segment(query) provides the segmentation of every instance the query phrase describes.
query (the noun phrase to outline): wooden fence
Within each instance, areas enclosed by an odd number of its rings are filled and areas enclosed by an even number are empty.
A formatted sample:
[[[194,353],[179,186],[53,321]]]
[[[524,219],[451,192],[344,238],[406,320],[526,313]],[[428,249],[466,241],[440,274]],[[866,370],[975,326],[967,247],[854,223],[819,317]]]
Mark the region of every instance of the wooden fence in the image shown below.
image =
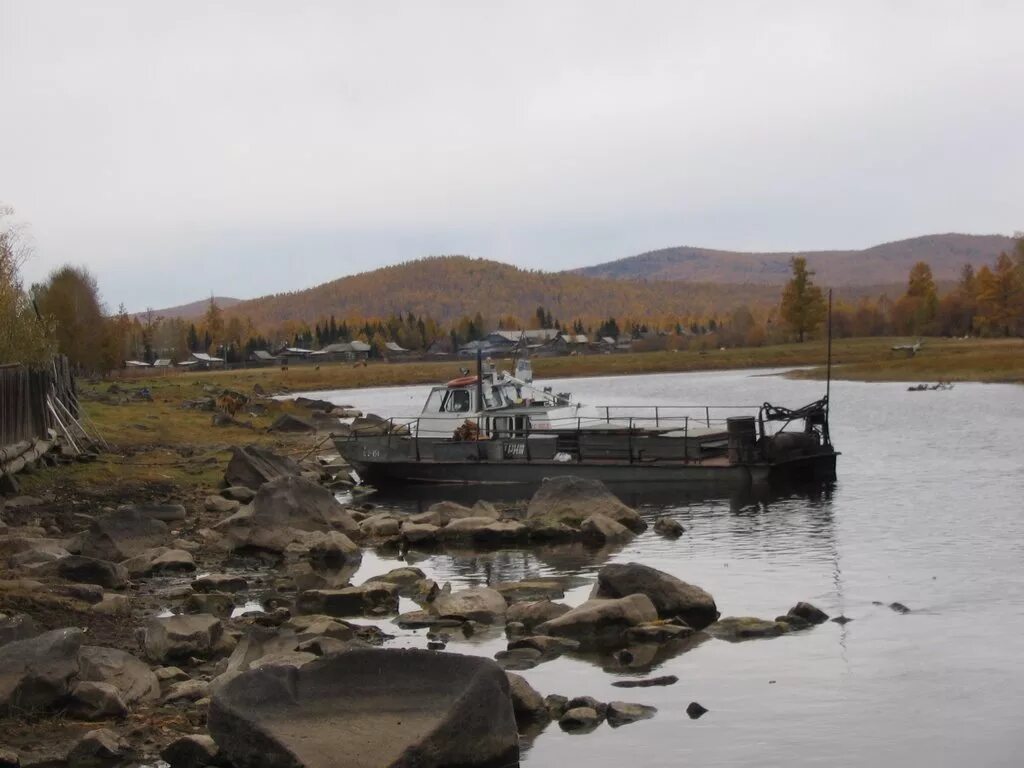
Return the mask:
[[[62,414],[61,421],[68,414],[78,417],[78,408],[73,378],[67,359],[62,356],[54,359],[49,367],[41,369],[31,369],[18,365],[0,365],[0,452],[28,441],[47,440],[50,429],[60,431],[54,412]]]

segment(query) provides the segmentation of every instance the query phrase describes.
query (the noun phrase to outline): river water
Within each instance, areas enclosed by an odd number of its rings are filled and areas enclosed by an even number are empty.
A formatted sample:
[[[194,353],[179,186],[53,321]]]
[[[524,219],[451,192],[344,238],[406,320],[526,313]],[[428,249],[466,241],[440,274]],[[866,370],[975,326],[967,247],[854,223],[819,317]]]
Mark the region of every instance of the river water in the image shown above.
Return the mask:
[[[612,658],[564,656],[521,673],[541,692],[652,704],[659,710],[655,718],[614,729],[605,724],[587,735],[569,735],[552,723],[522,755],[523,766],[830,765],[1020,766],[1024,760],[1024,519],[1024,386],[959,384],[951,391],[907,392],[907,384],[835,382],[832,388],[832,436],[840,456],[835,485],[821,491],[779,498],[693,499],[668,495],[628,498],[646,515],[673,514],[687,529],[681,540],[668,541],[649,531],[615,552],[509,550],[485,554],[435,554],[414,563],[434,579],[460,587],[535,576],[567,576],[573,580],[566,602],[584,601],[598,569],[607,562],[641,562],[673,574],[712,593],[723,616],[775,617],[803,599],[851,623],[831,623],[777,638],[736,643],[711,640],[622,666]],[[588,404],[749,404],[767,401],[796,408],[821,396],[824,385],[756,372],[718,372],[544,381]],[[415,414],[426,398],[426,386],[316,393],[320,397],[384,415]],[[447,650],[491,656],[506,645],[497,632],[470,640],[453,639]],[[614,680],[647,675],[676,675],[680,682],[667,687],[623,689],[611,686]],[[355,583],[402,564],[367,552]],[[422,632],[398,633],[397,645],[424,647]],[[380,505],[415,510],[428,502],[382,498]],[[692,700],[710,709],[702,719],[690,720],[684,711]],[[896,600],[912,610],[904,615],[887,607]]]

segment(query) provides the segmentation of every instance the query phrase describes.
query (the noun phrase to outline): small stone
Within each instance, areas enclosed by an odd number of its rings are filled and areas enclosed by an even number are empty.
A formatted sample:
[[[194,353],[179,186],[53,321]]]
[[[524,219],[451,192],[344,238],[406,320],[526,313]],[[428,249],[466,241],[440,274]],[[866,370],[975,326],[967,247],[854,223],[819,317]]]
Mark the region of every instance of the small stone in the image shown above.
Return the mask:
[[[242,506],[238,500],[230,499],[220,495],[209,495],[205,501],[205,508],[208,512],[212,512],[222,514],[230,514],[236,512]]]
[[[623,688],[663,686],[675,684],[679,679],[674,675],[668,675],[659,677],[637,680],[620,680],[612,682],[612,686]]]
[[[105,593],[100,601],[90,607],[90,611],[97,614],[106,615],[127,615],[130,611],[130,606],[129,599],[126,595],[113,593]]]
[[[209,574],[194,580],[191,584],[193,590],[200,593],[215,592],[221,592],[232,593],[241,591],[245,591],[248,587],[247,581],[242,577],[228,574]]]
[[[796,616],[812,624],[820,624],[830,619],[827,614],[811,604],[806,602],[799,602],[788,611],[788,615],[792,616]]]
[[[173,742],[163,749],[160,754],[161,758],[169,764],[171,768],[199,768],[215,764],[219,751],[218,747],[211,736],[204,734],[191,734],[182,737]]]
[[[221,491],[221,495],[227,499],[233,500],[245,504],[250,502],[256,497],[256,491],[243,486],[233,486],[225,488]]]
[[[563,730],[573,732],[587,732],[593,730],[601,723],[602,719],[598,712],[592,708],[588,707],[576,707],[566,711],[559,720],[559,725]]]
[[[164,703],[171,703],[177,701],[196,701],[206,697],[209,693],[209,683],[206,681],[190,679],[172,684],[164,698]]]
[[[839,616],[831,619],[831,621],[841,625],[844,625],[854,620],[843,615]]]
[[[590,708],[595,710],[602,718],[606,715],[607,709],[607,704],[599,701],[593,697],[589,696],[580,696],[569,699],[567,705],[568,711],[577,708]]]
[[[662,516],[657,519],[653,527],[656,533],[667,538],[678,538],[685,532],[685,528],[675,519],[668,516]]]
[[[119,762],[125,755],[125,743],[113,732],[104,728],[99,728],[86,733],[70,750],[66,759],[69,768],[96,768]]]
[[[160,682],[172,682],[190,679],[189,675],[179,668],[175,666],[165,666],[163,667],[157,667],[154,672]]]
[[[549,718],[548,710],[544,699],[530,684],[524,677],[511,672],[505,672],[509,681],[513,707],[516,719],[519,723],[536,721]]]
[[[911,609],[901,603],[897,602],[894,602],[889,605],[889,608],[898,613],[903,614],[907,614],[911,612]]]
[[[235,605],[234,599],[230,594],[215,592],[191,594],[183,603],[183,612],[190,614],[201,614],[206,613],[223,618],[230,617]]]
[[[708,712],[709,710],[697,702],[692,702],[687,706],[686,713],[692,719],[698,719]]]
[[[802,630],[812,627],[813,625],[805,619],[799,616],[790,614],[785,614],[775,618],[775,621],[784,623],[788,625],[790,630]]]
[[[553,719],[560,719],[568,709],[568,697],[557,694],[550,694],[544,698],[544,703],[549,715]]]
[[[608,703],[607,719],[610,726],[617,727],[643,719],[649,719],[657,713],[657,708],[652,706],[616,701]]]
[[[120,694],[118,688],[109,683],[84,681],[76,683],[71,692],[71,700],[68,707],[69,713],[74,717],[86,720],[97,720],[111,718],[121,718],[127,715],[128,709]]]

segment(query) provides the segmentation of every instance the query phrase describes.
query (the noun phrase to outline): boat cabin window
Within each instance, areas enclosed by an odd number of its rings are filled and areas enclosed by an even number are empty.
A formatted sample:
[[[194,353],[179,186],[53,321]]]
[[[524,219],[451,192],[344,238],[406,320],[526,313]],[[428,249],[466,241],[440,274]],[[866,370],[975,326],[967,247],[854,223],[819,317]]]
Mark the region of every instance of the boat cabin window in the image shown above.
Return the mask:
[[[431,392],[423,409],[423,413],[437,413],[441,412],[442,406],[442,400],[446,390],[439,388],[434,388]]]
[[[456,413],[470,412],[471,408],[471,394],[469,390],[463,389],[454,389],[449,391],[445,394],[441,409],[445,412]]]

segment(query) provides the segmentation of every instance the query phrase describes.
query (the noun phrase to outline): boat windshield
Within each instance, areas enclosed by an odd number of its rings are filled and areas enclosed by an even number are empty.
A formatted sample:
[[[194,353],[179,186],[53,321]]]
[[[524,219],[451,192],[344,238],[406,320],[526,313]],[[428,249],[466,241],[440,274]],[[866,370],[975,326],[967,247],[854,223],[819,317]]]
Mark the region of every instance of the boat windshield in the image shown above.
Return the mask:
[[[468,389],[453,389],[444,394],[441,410],[445,412],[457,413],[468,412],[471,410],[471,395]]]

